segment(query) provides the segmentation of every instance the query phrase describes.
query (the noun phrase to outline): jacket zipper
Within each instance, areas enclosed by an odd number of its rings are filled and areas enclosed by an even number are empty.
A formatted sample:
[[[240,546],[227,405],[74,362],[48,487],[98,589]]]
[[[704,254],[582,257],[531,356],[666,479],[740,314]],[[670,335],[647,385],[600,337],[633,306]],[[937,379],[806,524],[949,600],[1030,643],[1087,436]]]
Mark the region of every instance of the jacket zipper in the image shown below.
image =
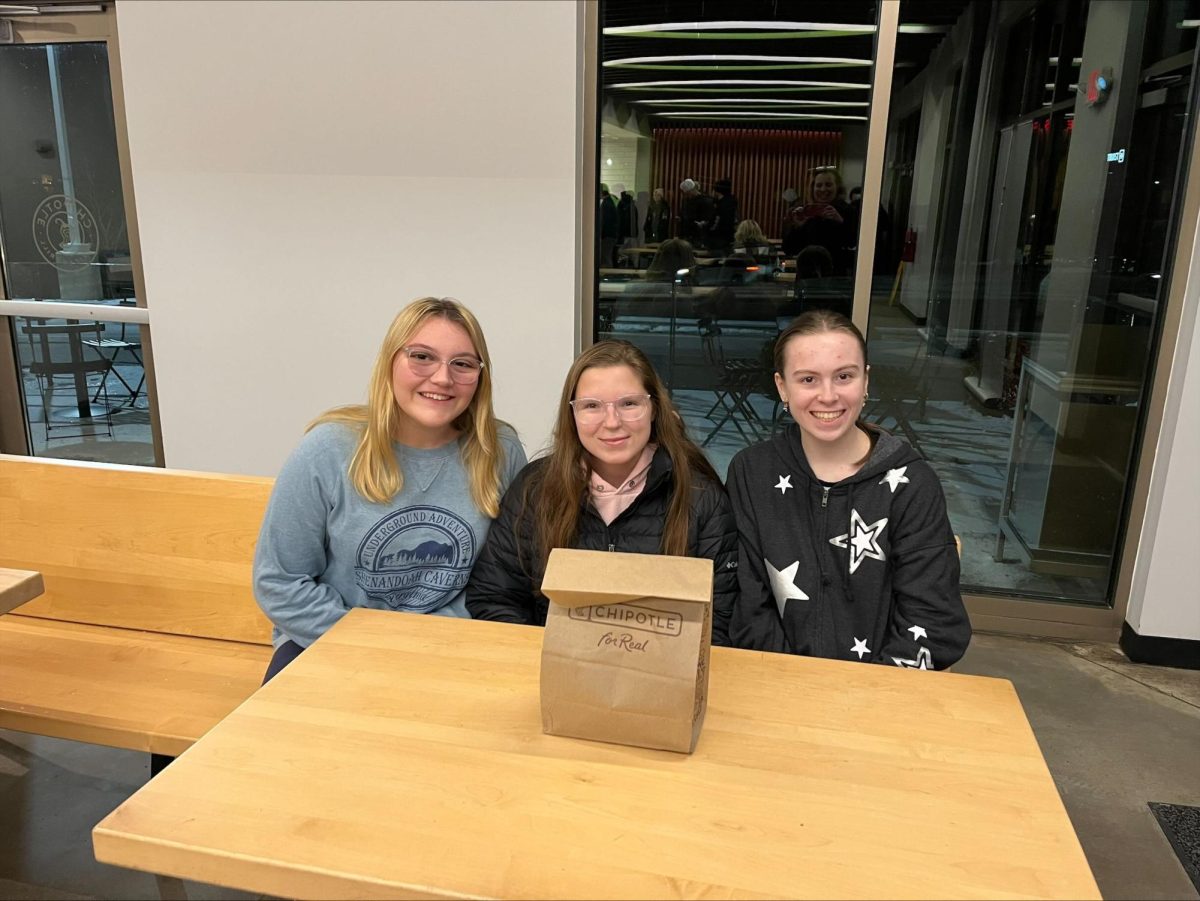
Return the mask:
[[[825,549],[824,544],[828,532],[827,517],[827,511],[830,487],[823,485],[820,506],[821,510],[816,533],[821,537],[821,547],[817,548],[818,560],[818,568],[821,578],[818,585],[817,598],[818,604],[824,604],[825,582],[829,577],[827,573],[825,564],[821,555]]]

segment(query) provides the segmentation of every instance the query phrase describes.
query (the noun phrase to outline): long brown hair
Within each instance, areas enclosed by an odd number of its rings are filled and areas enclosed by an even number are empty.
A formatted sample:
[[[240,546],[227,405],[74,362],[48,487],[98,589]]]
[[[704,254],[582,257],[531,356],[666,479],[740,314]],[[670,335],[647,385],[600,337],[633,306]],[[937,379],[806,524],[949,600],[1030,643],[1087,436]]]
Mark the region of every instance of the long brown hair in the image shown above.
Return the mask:
[[[393,442],[400,411],[392,389],[392,365],[397,353],[428,320],[439,317],[458,325],[466,331],[483,365],[475,393],[468,406],[452,425],[461,433],[461,456],[468,475],[472,500],[487,517],[495,518],[499,512],[501,453],[492,399],[491,362],[481,326],[470,310],[452,298],[424,297],[411,302],[394,318],[384,338],[371,375],[367,404],[342,406],[327,411],[309,424],[308,429],[325,422],[339,422],[360,430],[359,440],[347,472],[357,492],[366,499],[378,503],[389,502],[403,488],[403,475],[397,463]]]
[[[579,438],[571,405],[583,371],[596,367],[626,366],[638,376],[652,403],[651,443],[655,443],[669,455],[673,466],[673,492],[662,534],[660,553],[682,557],[687,554],[693,476],[700,475],[720,484],[719,477],[702,452],[687,435],[686,426],[676,410],[664,384],[643,352],[628,341],[609,340],[597,343],[579,355],[572,365],[565,379],[553,434],[553,444],[538,477],[527,483],[523,505],[533,504],[538,512],[537,549],[539,561],[543,566],[552,548],[573,546],[578,537],[581,504],[586,495],[590,468],[586,452]]]

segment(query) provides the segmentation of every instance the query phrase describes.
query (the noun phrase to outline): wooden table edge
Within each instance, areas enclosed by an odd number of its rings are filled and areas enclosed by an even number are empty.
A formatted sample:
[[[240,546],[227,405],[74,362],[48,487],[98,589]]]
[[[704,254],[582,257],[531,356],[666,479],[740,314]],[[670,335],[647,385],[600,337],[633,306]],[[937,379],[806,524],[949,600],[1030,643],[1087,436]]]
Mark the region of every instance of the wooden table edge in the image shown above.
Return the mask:
[[[0,567],[0,614],[6,613],[42,595],[45,589],[43,576],[41,572]]]
[[[100,863],[166,876],[218,885],[241,891],[259,892],[283,898],[312,898],[417,899],[467,901],[489,901],[491,897],[371,878],[313,866],[281,865],[255,856],[214,852],[163,839],[130,836],[107,823],[119,812],[114,810],[92,829],[94,857]],[[251,868],[252,881],[241,878],[238,885],[222,882],[221,877],[225,864],[235,859]],[[147,869],[144,865],[129,863],[124,852],[134,848],[141,849],[140,859],[147,858],[146,848],[158,849],[168,856],[155,862],[155,870]],[[177,865],[176,857],[181,854],[184,858],[183,865]]]

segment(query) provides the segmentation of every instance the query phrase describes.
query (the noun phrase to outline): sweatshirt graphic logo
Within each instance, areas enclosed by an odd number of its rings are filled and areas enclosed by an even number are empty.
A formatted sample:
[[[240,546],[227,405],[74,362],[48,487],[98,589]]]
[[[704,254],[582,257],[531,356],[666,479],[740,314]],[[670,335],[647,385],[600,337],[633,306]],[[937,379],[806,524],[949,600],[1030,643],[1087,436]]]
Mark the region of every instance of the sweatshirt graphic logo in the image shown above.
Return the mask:
[[[841,548],[849,547],[850,555],[849,572],[853,574],[866,557],[879,561],[885,561],[886,557],[877,541],[889,521],[885,518],[870,524],[866,523],[857,510],[851,510],[851,527],[849,532],[829,539],[830,543]]]
[[[396,511],[383,518],[368,530],[357,551],[354,582],[377,605],[414,612],[428,612],[442,606],[447,599],[466,585],[475,554],[476,538],[471,527],[451,511],[435,506],[415,506]]]

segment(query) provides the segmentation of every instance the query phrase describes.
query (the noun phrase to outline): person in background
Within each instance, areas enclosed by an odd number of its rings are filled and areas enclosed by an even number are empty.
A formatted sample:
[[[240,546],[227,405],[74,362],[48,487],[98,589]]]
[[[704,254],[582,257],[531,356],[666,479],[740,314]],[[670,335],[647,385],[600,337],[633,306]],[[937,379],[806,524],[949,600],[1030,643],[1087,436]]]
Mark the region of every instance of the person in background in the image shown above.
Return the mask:
[[[671,209],[665,198],[663,188],[655,188],[647,212],[644,224],[644,240],[648,243],[659,243],[665,241],[670,237]]]
[[[873,262],[873,273],[877,275],[886,275],[894,273],[895,265],[891,259],[892,233],[890,216],[881,204],[876,224],[875,247]],[[861,187],[854,187],[849,192],[849,212],[847,216],[847,228],[850,239],[857,248],[862,217],[862,205],[863,191]]]
[[[731,180],[727,177],[716,182],[713,189],[716,198],[713,217],[709,229],[708,245],[711,251],[718,254],[728,254],[733,243],[738,214],[738,202],[732,191]]]
[[[615,186],[615,187],[619,198],[617,202],[617,248],[623,248],[636,242],[638,233],[637,210],[633,196],[622,183]]]
[[[686,241],[676,237],[663,242],[657,250],[647,270],[645,281],[650,282],[679,282],[686,285],[692,283],[696,264],[695,254],[692,245]],[[687,274],[680,276],[680,270],[688,270]]]
[[[787,233],[791,226],[790,211],[795,205],[799,197],[798,193],[794,187],[787,187],[781,193],[781,203],[782,207],[781,214],[778,226],[778,232],[781,236]]]
[[[600,241],[599,268],[613,268],[615,264],[615,249],[617,245],[618,227],[618,217],[616,204],[611,195],[607,184],[601,183],[598,213]]]
[[[859,420],[869,387],[865,341],[850,319],[825,310],[802,314],[780,335],[775,348],[775,387],[795,422],[775,438],[743,450],[731,461],[727,484],[739,530],[739,595],[729,633],[736,647],[925,669],[945,669],[959,660],[969,644],[971,629],[959,590],[959,558],[940,482],[931,467],[905,442]]]
[[[679,226],[676,236],[689,242],[694,249],[706,246],[710,225],[715,214],[713,199],[701,191],[697,182],[690,177],[682,181],[680,185],[682,196]]]
[[[848,276],[835,277],[833,259],[828,250],[820,245],[810,245],[800,250],[796,258],[796,277],[794,287],[794,303],[788,307],[788,315],[795,315],[815,309],[828,309],[848,317],[852,314],[852,280]]]
[[[806,204],[793,206],[789,213],[789,222],[782,238],[783,251],[789,257],[795,257],[803,247],[819,244],[827,249],[834,261],[836,275],[851,275],[853,238],[847,220],[850,213],[849,207],[839,198],[843,188],[840,173],[834,167],[815,170],[810,184],[809,199]]]
[[[712,466],[691,439],[660,378],[642,351],[626,341],[603,341],[582,352],[572,365],[565,380],[550,453],[526,466],[509,489],[467,587],[467,606],[473,617],[544,626],[549,601],[539,590],[550,550],[557,547],[710,558],[714,563],[712,643],[728,645],[728,621],[736,593],[737,537],[727,497]]]
[[[476,317],[454,299],[426,297],[408,304],[391,323],[373,367],[366,404],[338,407],[318,417],[282,467],[273,489],[260,533],[253,565],[253,588],[258,603],[272,623],[275,652],[263,682],[270,679],[354,607],[468,617],[463,590],[499,506],[502,494],[527,460],[514,430],[494,417],[489,355]]]
[[[771,254],[772,247],[756,221],[752,219],[743,219],[738,224],[733,237],[734,252],[745,254],[754,257]]]

